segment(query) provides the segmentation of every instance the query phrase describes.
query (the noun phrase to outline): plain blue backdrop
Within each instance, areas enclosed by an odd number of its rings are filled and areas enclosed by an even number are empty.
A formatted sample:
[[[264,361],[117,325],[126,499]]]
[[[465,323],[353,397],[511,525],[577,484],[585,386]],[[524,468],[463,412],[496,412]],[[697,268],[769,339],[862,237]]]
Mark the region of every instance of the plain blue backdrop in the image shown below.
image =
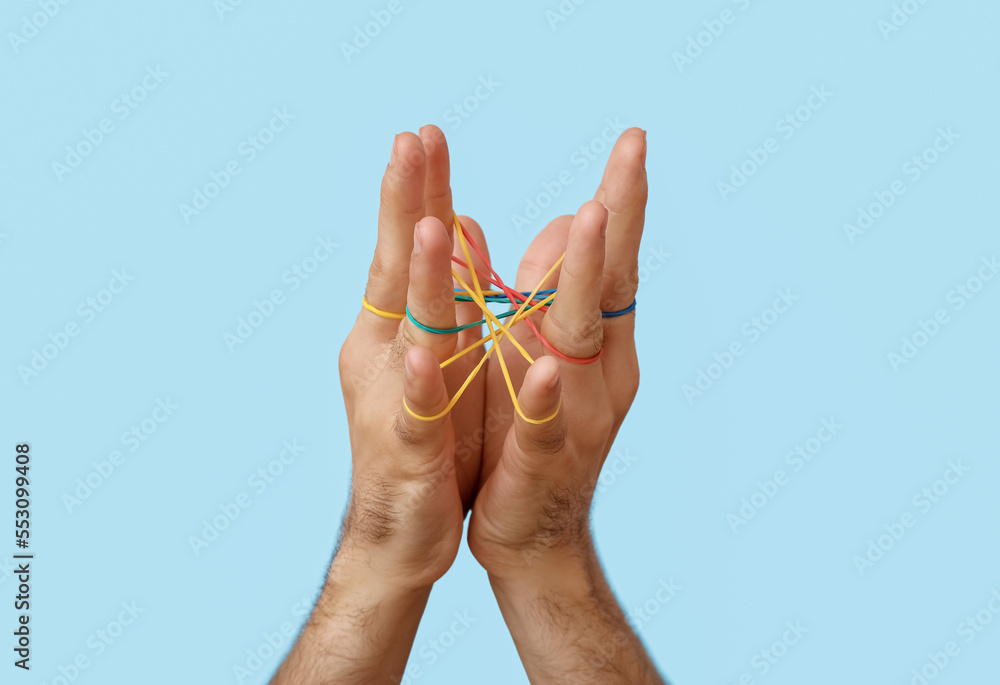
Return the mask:
[[[31,674],[13,668],[13,539],[0,562],[5,683],[264,683],[300,624],[334,547],[349,485],[349,452],[335,359],[358,308],[374,243],[379,185],[394,133],[436,122],[450,139],[456,209],[481,221],[500,273],[511,274],[536,231],[593,196],[617,125],[648,128],[650,191],[637,326],[643,384],[600,483],[592,519],[606,572],[657,662],[675,683],[985,683],[1000,680],[1000,599],[998,408],[1000,310],[998,184],[999,4],[985,0],[800,2],[751,0],[497,3],[427,2],[86,2],[11,0],[0,13],[0,360],[1,525],[13,527],[14,444],[31,444],[33,649]],[[464,546],[455,565],[435,589],[416,639],[406,683],[527,683],[483,572]],[[206,546],[191,545],[210,521],[243,503],[239,515]],[[281,301],[267,317],[251,314],[277,288]],[[236,344],[241,318],[260,324]]]

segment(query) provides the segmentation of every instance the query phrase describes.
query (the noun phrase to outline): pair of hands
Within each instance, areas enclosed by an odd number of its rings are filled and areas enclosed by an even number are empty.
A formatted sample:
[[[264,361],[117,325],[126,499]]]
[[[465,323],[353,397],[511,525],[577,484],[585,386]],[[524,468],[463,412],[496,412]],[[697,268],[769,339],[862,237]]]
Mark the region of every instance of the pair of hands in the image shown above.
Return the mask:
[[[586,359],[603,350],[600,360],[578,365],[550,355],[525,323],[516,324],[511,332],[536,361],[530,367],[506,339],[501,346],[522,411],[534,421],[559,413],[544,424],[524,421],[514,409],[496,356],[491,356],[451,411],[429,422],[410,415],[403,404],[425,418],[441,413],[485,352],[476,349],[441,370],[439,363],[481,339],[478,329],[445,336],[362,309],[340,355],[340,372],[348,418],[353,462],[352,491],[339,547],[308,623],[271,682],[276,685],[400,683],[431,587],[453,563],[461,542],[464,518],[470,510],[469,545],[484,569],[531,683],[569,682],[608,685],[663,685],[663,679],[626,619],[604,577],[589,534],[589,510],[598,475],[638,387],[633,314],[604,319],[601,312],[621,311],[632,303],[638,284],[637,260],[647,194],[644,131],[629,128],[615,144],[594,201],[586,203],[575,216],[558,217],[541,232],[520,264],[514,289],[530,292],[565,251],[565,260],[544,288],[559,287],[549,311],[529,315],[547,341],[565,356]],[[451,257],[460,249],[454,234],[447,145],[440,129],[430,126],[397,136],[382,185],[377,244],[366,292],[367,303],[383,312],[402,313],[407,307],[421,324],[442,330],[483,318],[477,305],[455,302]],[[471,218],[460,220],[488,258],[483,231]]]
[[[453,563],[460,545],[465,514],[471,510],[468,545],[495,584],[531,582],[585,566],[594,558],[589,529],[589,508],[600,469],[638,388],[639,371],[634,342],[634,314],[604,319],[600,313],[625,309],[632,303],[638,284],[638,254],[647,196],[645,131],[634,128],[623,133],[612,151],[595,199],[584,204],[576,215],[556,218],[537,236],[519,266],[514,290],[531,291],[564,251],[566,260],[543,288],[559,287],[549,311],[530,315],[548,341],[567,356],[587,358],[604,349],[600,361],[573,365],[548,354],[526,324],[516,324],[512,333],[537,362],[530,366],[505,339],[501,347],[523,410],[529,417],[544,418],[560,408],[556,419],[537,425],[522,420],[514,411],[495,353],[450,413],[434,421],[417,420],[403,409],[403,399],[418,414],[429,417],[441,411],[484,353],[477,349],[442,370],[439,363],[483,337],[478,327],[451,335],[431,334],[411,324],[362,310],[341,351],[339,367],[348,418],[353,462],[352,493],[335,567],[357,567],[395,588],[414,591],[429,588]],[[366,291],[367,302],[382,311],[402,313],[407,306],[418,321],[433,328],[448,328],[483,318],[477,304],[455,302],[451,255],[462,256],[453,228],[448,147],[439,128],[425,125],[418,134],[398,134],[382,184],[377,243]],[[488,256],[484,233],[475,220],[462,216],[461,222]],[[476,256],[476,267],[488,271]],[[470,274],[458,269],[468,284]]]

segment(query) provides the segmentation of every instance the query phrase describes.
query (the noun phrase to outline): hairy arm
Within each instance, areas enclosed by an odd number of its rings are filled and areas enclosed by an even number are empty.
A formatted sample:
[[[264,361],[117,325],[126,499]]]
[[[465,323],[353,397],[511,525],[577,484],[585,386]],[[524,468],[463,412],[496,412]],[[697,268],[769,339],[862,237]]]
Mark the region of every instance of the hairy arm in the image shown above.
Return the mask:
[[[430,587],[413,589],[397,587],[372,574],[366,564],[345,554],[338,554],[332,564],[322,593],[296,644],[272,680],[272,685],[304,685],[334,683],[341,685],[400,682],[420,619],[430,592]]]
[[[596,554],[591,548],[582,555],[547,564],[512,577],[504,578],[490,575],[491,585],[531,683],[600,683],[604,685],[665,685],[644,647],[629,625],[604,576]]]

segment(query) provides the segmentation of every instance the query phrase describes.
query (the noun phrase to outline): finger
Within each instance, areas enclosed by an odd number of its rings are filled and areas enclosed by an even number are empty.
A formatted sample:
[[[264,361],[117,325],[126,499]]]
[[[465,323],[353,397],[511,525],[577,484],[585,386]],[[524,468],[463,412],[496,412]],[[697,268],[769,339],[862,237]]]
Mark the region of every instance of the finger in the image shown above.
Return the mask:
[[[424,193],[424,211],[426,215],[438,218],[443,225],[450,228],[453,222],[452,195],[450,185],[450,166],[448,146],[444,133],[437,126],[428,125],[421,128],[419,133],[426,156],[426,175]]]
[[[534,289],[556,261],[565,252],[571,224],[574,219],[573,215],[563,215],[551,221],[532,241],[519,266],[515,282],[517,290],[528,292]],[[558,281],[559,269],[543,284],[541,289],[555,288]]]
[[[600,308],[605,256],[605,236],[609,215],[608,211],[597,201],[589,201],[583,205],[575,217],[570,228],[565,258],[562,265],[556,298],[543,321],[542,332],[550,344],[565,355],[577,358],[589,358],[600,352],[603,346],[603,325]]]
[[[456,335],[429,332],[420,326],[436,329],[450,329],[456,326],[451,266],[451,246],[449,233],[437,218],[430,216],[418,222],[413,231],[413,247],[409,268],[409,281],[406,299],[408,310],[412,318],[406,317],[400,332],[404,350],[414,345],[429,349],[441,362],[451,356],[455,350]]]
[[[447,420],[447,414],[433,420],[425,420],[415,417],[433,417],[442,412],[449,402],[442,372],[437,361],[428,349],[413,347],[406,352],[404,363],[403,406],[397,414],[394,424],[394,433],[397,439],[411,451],[429,458],[439,456],[445,445],[446,437],[442,427]]]
[[[521,470],[532,472],[546,464],[536,462],[535,457],[554,454],[563,448],[566,438],[565,419],[560,411],[562,387],[559,370],[559,364],[553,357],[541,357],[527,370],[518,397],[518,401],[522,411],[532,422],[518,414],[514,420],[514,434],[519,451],[525,460]],[[543,421],[554,414],[552,419]]]
[[[533,240],[519,265],[515,282],[515,289],[523,293],[529,293],[537,289],[541,291],[556,288],[559,278],[561,267],[557,268],[546,278],[551,268],[565,252],[573,215],[563,215],[551,221]],[[518,331],[518,340],[525,344],[534,339],[534,333],[522,324],[514,329]],[[539,310],[530,314],[530,319],[536,327],[540,326],[545,314]],[[535,298],[541,300],[546,296]]]
[[[488,261],[489,252],[485,236],[479,224],[469,217],[460,215],[459,220]],[[456,303],[456,319],[459,324],[465,324],[484,319],[482,309],[476,303]],[[489,274],[490,270],[487,261],[483,260],[472,247],[468,246],[470,255],[480,278],[480,284],[483,290],[494,288],[485,279],[484,275]],[[459,334],[459,348],[462,350],[483,337],[482,326],[478,326],[466,330]],[[455,263],[451,265],[469,287],[473,286],[470,270]],[[466,259],[459,240],[454,236],[454,244],[453,255],[465,263]],[[453,288],[462,288],[457,280],[453,280]]]
[[[405,307],[414,224],[423,217],[425,165],[425,156],[422,143],[416,135],[406,132],[395,137],[391,159],[382,181],[377,243],[369,274],[365,297],[372,306],[389,313],[402,313]],[[396,333],[399,322],[372,314],[369,319],[383,331],[391,335]]]
[[[607,252],[604,269],[603,295],[600,308],[606,312],[620,311],[630,306],[635,297],[638,284],[638,254],[643,230],[648,189],[645,166],[646,146],[646,132],[638,128],[630,128],[620,136],[608,160],[601,183],[594,197],[609,210],[607,237]]]

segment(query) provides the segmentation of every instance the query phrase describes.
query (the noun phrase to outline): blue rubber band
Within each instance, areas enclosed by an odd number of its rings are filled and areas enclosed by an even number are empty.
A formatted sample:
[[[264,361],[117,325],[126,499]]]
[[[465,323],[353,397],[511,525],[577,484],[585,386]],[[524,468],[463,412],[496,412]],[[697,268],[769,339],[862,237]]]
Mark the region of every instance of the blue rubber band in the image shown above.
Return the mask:
[[[602,315],[603,318],[613,318],[621,316],[628,314],[632,312],[636,309],[637,303],[635,299],[634,299],[630,306],[622,310],[617,311],[613,312],[603,312]]]
[[[405,311],[408,318],[413,324],[422,330],[434,334],[446,335],[458,333],[468,329],[480,326],[486,323],[485,319],[447,329],[429,327],[415,319],[407,306]],[[615,318],[634,312],[638,302],[634,300],[628,307],[622,310],[611,312],[602,312],[602,318]],[[486,296],[486,302],[510,302],[504,294],[495,296]],[[517,309],[494,315],[500,320],[517,314]],[[556,289],[536,292],[536,297],[540,296],[544,298],[556,292]],[[466,300],[466,296],[456,296],[456,301],[473,301],[471,297]],[[521,293],[528,297],[531,292]],[[455,292],[465,292],[459,290]]]

